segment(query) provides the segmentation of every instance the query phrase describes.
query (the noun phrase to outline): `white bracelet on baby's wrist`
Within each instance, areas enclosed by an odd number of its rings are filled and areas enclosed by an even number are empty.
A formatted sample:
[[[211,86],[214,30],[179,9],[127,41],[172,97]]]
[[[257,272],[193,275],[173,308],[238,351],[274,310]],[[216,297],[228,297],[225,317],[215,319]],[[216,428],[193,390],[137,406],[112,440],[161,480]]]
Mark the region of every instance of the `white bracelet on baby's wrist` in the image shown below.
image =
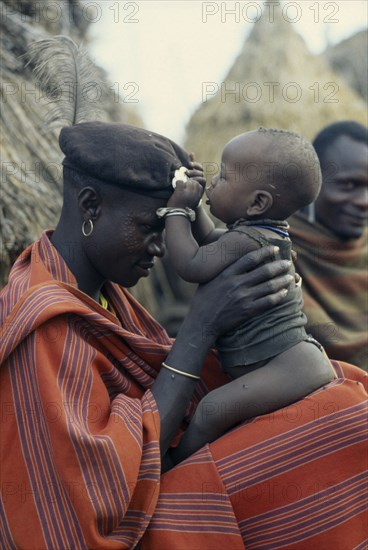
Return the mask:
[[[177,215],[186,217],[190,222],[194,222],[196,218],[196,214],[195,211],[190,208],[186,207],[185,208],[175,207],[164,207],[156,210],[156,214],[158,218],[165,218],[171,216]]]

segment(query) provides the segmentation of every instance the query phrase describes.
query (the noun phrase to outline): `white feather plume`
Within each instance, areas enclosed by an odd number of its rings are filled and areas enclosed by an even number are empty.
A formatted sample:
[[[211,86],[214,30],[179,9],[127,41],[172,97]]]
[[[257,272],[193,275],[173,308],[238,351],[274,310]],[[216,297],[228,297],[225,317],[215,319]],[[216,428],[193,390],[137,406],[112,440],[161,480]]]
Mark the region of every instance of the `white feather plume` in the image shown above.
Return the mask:
[[[30,44],[29,49],[26,55],[28,65],[32,66],[36,81],[45,95],[50,107],[46,122],[50,127],[69,126],[83,122],[101,119],[103,115],[100,99],[104,89],[104,85],[98,75],[96,67],[89,57],[86,49],[76,44],[73,40],[66,36],[59,35],[49,39],[38,40]]]

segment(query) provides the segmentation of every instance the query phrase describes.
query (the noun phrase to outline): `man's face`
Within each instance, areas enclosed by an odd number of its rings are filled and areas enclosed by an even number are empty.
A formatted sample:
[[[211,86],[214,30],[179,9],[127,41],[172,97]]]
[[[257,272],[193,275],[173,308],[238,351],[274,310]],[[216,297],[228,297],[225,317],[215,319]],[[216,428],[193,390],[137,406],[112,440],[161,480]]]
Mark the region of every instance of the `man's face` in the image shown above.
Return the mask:
[[[130,287],[135,285],[141,277],[147,277],[156,257],[162,257],[165,252],[163,237],[164,222],[156,217],[156,209],[165,206],[167,201],[160,199],[156,199],[132,193],[123,193],[120,201],[119,195],[105,198],[102,204],[101,215],[95,223],[95,228],[91,237],[84,240],[86,253],[90,262],[103,279],[115,282],[125,287]]]
[[[316,220],[342,239],[356,239],[361,237],[367,225],[368,215],[368,147],[363,143],[357,142],[346,136],[341,136],[332,143],[327,149],[324,156],[322,170],[323,182],[320,194],[315,204]]]

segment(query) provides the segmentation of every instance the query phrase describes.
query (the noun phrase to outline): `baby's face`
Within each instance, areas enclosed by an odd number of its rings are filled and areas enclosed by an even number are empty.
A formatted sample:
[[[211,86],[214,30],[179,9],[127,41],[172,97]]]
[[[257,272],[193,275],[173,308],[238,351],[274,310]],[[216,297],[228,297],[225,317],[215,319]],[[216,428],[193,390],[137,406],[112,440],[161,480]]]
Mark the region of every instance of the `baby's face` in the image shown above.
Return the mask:
[[[213,177],[212,181],[210,186],[206,188],[207,202],[213,215],[227,224],[233,223],[240,218],[246,218],[250,193],[259,182],[258,174],[259,170],[257,163],[252,161],[253,157],[253,151],[257,144],[257,136],[255,132],[249,132],[236,137],[225,146],[223,152],[220,173]]]

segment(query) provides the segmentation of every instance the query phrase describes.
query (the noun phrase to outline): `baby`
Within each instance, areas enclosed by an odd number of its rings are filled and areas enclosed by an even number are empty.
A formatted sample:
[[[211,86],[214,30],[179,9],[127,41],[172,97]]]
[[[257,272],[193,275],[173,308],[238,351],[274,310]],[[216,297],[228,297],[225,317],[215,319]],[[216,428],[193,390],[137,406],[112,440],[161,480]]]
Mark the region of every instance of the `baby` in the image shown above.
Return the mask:
[[[157,216],[165,218],[166,242],[171,260],[178,274],[187,281],[201,283],[208,281],[247,252],[269,245],[277,246],[278,257],[291,260],[291,243],[286,219],[299,209],[314,201],[320,191],[321,175],[318,158],[311,144],[300,135],[288,131],[261,128],[238,136],[226,144],[222,156],[221,170],[206,190],[207,200],[211,213],[227,225],[227,230],[217,229],[200,208],[195,211],[204,189],[196,179],[176,182],[176,188],[165,209],[158,209]],[[217,438],[240,421],[284,407],[300,399],[333,379],[334,375],[332,366],[320,345],[305,332],[306,317],[302,312],[303,301],[300,287],[293,282],[282,303],[219,339],[217,345],[223,369],[234,381],[209,393],[200,403],[194,416],[179,445],[171,454],[174,463],[179,462],[205,444]],[[197,212],[198,218],[191,228]]]

